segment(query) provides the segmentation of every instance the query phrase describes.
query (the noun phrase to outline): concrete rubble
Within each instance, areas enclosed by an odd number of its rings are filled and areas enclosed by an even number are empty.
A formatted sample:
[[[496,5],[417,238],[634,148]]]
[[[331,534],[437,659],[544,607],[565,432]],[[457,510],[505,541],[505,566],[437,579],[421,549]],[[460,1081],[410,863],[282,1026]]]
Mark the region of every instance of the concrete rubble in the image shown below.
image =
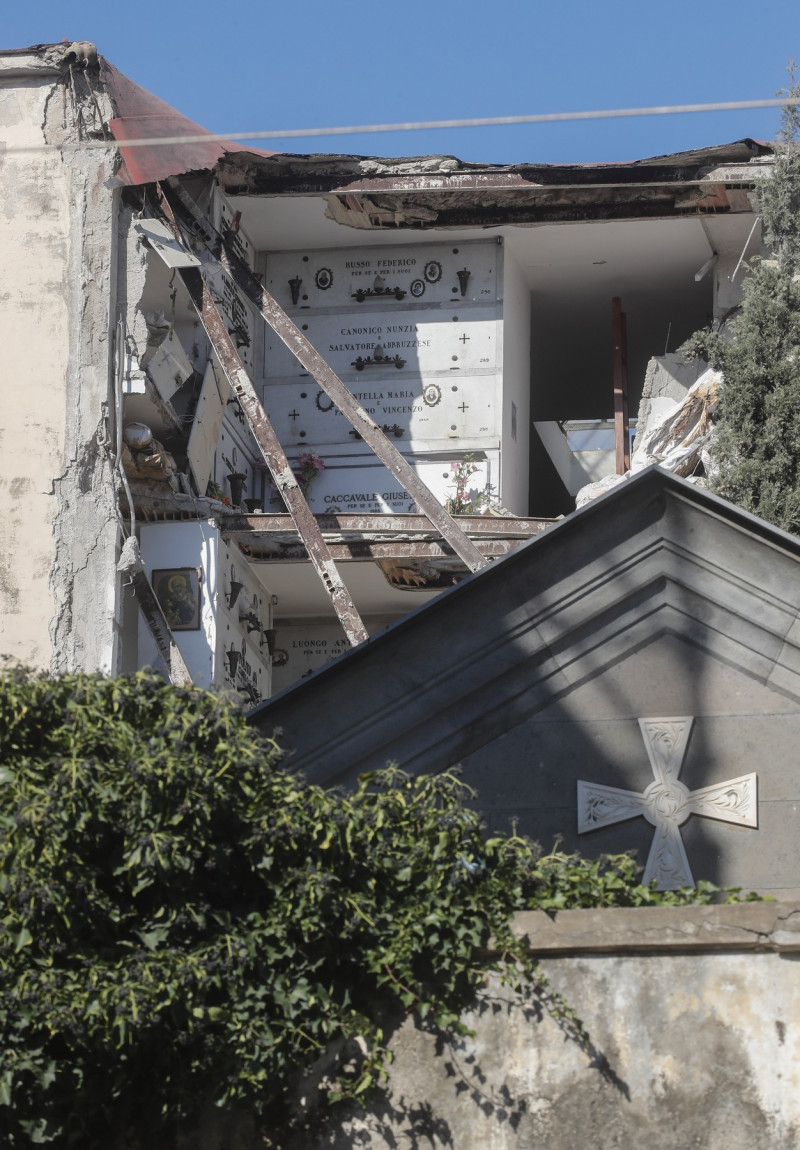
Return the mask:
[[[583,487],[576,496],[576,507],[581,507],[648,466],[658,465],[675,474],[702,484],[714,471],[712,444],[714,435],[714,415],[719,404],[723,380],[721,372],[709,368],[680,396],[681,385],[667,374],[674,387],[664,389],[668,394],[653,394],[652,383],[667,373],[658,370],[659,361],[651,361],[647,382],[651,384],[650,395],[647,386],[641,405],[629,472],[620,475],[614,474]]]

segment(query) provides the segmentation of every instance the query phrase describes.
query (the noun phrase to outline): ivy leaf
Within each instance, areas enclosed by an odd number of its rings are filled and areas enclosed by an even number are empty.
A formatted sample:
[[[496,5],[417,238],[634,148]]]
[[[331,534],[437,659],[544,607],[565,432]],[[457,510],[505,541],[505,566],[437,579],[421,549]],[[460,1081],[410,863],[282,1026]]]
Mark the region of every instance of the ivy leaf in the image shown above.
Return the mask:
[[[33,938],[29,930],[24,926],[17,934],[13,936],[15,953],[17,953],[33,942]]]

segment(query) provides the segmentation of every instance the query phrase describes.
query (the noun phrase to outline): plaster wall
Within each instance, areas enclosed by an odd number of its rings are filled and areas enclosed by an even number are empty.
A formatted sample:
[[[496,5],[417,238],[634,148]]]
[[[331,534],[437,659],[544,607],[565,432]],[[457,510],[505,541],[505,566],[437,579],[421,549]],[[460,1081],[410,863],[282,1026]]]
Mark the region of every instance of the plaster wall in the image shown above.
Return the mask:
[[[180,1131],[178,1150],[257,1150],[266,1144],[288,1150],[527,1150],[616,1150],[646,1145],[650,1150],[795,1150],[800,1142],[800,977],[800,904],[747,903],[735,905],[576,910],[550,915],[537,911],[518,914],[514,926],[536,955],[545,979],[541,993],[517,992],[490,978],[462,1022],[474,1033],[459,1037],[421,1028],[414,1019],[384,1023],[391,1060],[385,1085],[364,1098],[363,1108],[321,1105],[316,1084],[334,1081],[340,1064],[358,1056],[353,1048],[334,1047],[299,1084],[294,1106],[298,1133],[277,1142],[252,1114],[210,1108],[198,1125]],[[583,1040],[569,1018],[551,1008],[564,1004],[585,1027]]]
[[[490,980],[475,1009],[462,1019],[475,1035],[451,1039],[421,1030],[407,1019],[388,1043],[394,1057],[385,1091],[374,1100],[367,1113],[324,1120],[318,1132],[306,1131],[288,1150],[342,1150],[346,1147],[442,1150],[581,1150],[645,1145],[655,1150],[794,1150],[800,1139],[800,1070],[797,1020],[800,1009],[798,906],[776,909],[767,903],[734,906],[561,912],[554,921],[540,911],[519,916],[517,925],[542,957],[541,966],[550,986],[583,1021],[591,1041],[582,1049],[567,1020],[554,1018],[544,1006]]]
[[[77,670],[111,673],[117,668],[120,621],[119,578],[116,571],[118,526],[113,450],[116,417],[112,366],[113,350],[111,334],[116,308],[113,271],[117,255],[115,223],[118,212],[118,193],[113,190],[114,152],[71,152],[66,173],[70,210],[68,283],[69,357],[65,383],[65,430],[63,470],[55,474],[54,488],[58,509],[54,524],[56,555],[50,582],[56,596],[56,611],[50,625],[53,650],[50,667],[56,674]],[[59,105],[60,93],[56,90],[51,104],[50,137],[63,134]],[[110,118],[110,108],[104,108],[104,122]]]
[[[219,534],[209,523],[144,524],[140,530],[140,543],[148,578],[152,579],[153,570],[175,568],[198,567],[201,571],[201,626],[196,630],[176,631],[175,639],[195,684],[210,689],[219,669],[214,664],[218,622],[217,616],[219,553]],[[162,669],[163,665],[153,638],[140,613],[138,631],[138,665]]]
[[[755,257],[764,257],[768,250],[763,240],[760,219],[745,212],[724,216],[710,217],[703,222],[704,231],[716,257],[716,261],[709,275],[713,285],[713,318],[718,323],[723,323],[741,305],[743,297],[743,285],[746,279],[748,264]]]
[[[506,248],[503,253],[503,306],[502,345],[503,359],[501,485],[502,505],[520,516],[528,513],[528,484],[530,409],[530,302],[528,290],[512,251]]]
[[[0,434],[0,490],[4,499],[0,524],[0,652],[31,666],[60,671],[113,669],[116,622],[116,519],[114,489],[106,447],[109,434],[109,315],[112,304],[111,288],[113,193],[106,184],[113,163],[100,152],[45,150],[41,145],[77,142],[76,111],[89,105],[88,127],[96,109],[82,74],[76,75],[72,94],[62,81],[60,67],[18,57],[0,63],[0,130],[7,148],[0,170],[0,385],[3,395],[3,425]],[[21,147],[43,149],[14,154]]]
[[[44,144],[43,124],[52,81],[48,79],[6,80],[0,70],[0,129],[8,150],[0,165],[0,382],[3,416],[0,428],[0,490],[3,508],[0,517],[0,652],[41,669],[50,665],[51,647],[48,626],[56,605],[49,581],[55,557],[53,521],[57,511],[51,480],[63,465],[65,434],[64,418],[66,377],[69,357],[68,272],[69,253],[69,185],[58,153],[13,153],[13,148]]]

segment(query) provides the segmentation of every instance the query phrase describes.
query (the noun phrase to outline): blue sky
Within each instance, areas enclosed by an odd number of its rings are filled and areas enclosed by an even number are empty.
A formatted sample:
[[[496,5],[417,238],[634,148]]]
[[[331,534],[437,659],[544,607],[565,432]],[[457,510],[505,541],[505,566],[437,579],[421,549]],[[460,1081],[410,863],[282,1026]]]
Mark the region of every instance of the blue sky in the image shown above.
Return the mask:
[[[208,0],[156,6],[93,0],[39,0],[6,7],[0,27],[3,49],[68,39],[93,39],[101,53],[128,76],[210,130],[224,132],[491,116],[768,98],[785,85],[787,59],[800,56],[800,3],[796,0],[728,0],[724,5],[692,0],[572,0],[461,0],[457,3],[406,0],[402,3],[319,0],[240,0],[235,4],[211,4]],[[777,109],[581,123],[464,129],[275,142],[275,151],[340,152],[390,156],[447,153],[468,160],[502,163],[573,162],[636,159],[750,136],[771,140],[778,126]]]

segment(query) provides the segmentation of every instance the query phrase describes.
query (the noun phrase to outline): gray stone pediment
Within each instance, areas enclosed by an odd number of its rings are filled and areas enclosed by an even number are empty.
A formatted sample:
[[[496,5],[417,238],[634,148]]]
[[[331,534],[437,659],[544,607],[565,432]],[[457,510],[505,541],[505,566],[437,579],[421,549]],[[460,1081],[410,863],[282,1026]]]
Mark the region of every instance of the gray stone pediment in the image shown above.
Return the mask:
[[[653,839],[653,827],[641,816],[578,834],[577,782],[641,792],[654,780],[638,721],[662,715],[694,718],[679,781],[692,792],[754,773],[758,776],[758,829],[692,816],[680,828],[693,877],[774,889],[800,887],[800,783],[795,765],[800,739],[800,541],[655,467],[638,475],[252,713],[252,721],[268,733],[280,726],[292,767],[321,785],[346,784],[392,760],[410,772],[434,772],[460,762],[491,825],[507,828],[510,818],[547,848],[561,834],[566,848],[589,854],[637,847],[644,864]]]

